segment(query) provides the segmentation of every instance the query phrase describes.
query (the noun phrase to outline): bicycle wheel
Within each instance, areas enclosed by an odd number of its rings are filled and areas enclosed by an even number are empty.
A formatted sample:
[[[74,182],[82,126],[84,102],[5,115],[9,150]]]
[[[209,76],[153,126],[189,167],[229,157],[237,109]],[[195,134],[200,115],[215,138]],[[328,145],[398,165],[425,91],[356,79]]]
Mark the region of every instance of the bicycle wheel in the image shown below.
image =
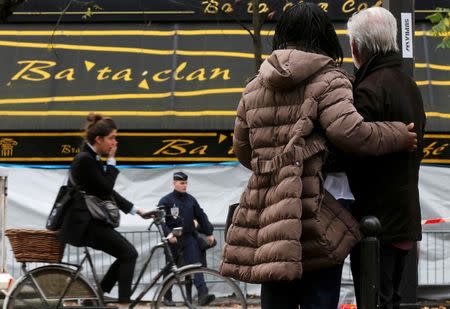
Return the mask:
[[[47,309],[54,308],[65,289],[75,271],[71,268],[59,265],[48,265],[31,270],[28,276],[21,277],[14,285],[5,300],[4,309]],[[90,306],[98,306],[100,303],[98,293],[87,281],[84,277],[79,276],[71,285],[62,301],[59,307],[66,306],[82,307],[83,303]]]
[[[246,300],[240,288],[234,281],[229,278],[224,277],[217,271],[211,269],[200,267],[183,270],[177,277],[169,277],[163,284],[156,298],[154,305],[155,309],[164,308],[169,304],[168,300],[172,300],[177,306],[177,308],[205,308],[208,306],[214,306],[238,308],[247,308]],[[200,275],[202,275],[208,289],[208,294],[214,296],[205,297],[204,290],[202,297],[198,297],[195,281],[199,281],[194,279]]]

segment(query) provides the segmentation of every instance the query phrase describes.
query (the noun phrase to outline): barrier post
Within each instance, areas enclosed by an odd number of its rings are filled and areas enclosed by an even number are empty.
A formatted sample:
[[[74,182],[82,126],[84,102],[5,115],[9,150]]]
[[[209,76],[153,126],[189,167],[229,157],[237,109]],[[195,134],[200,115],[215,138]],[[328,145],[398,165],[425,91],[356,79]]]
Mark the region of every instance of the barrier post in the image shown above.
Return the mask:
[[[364,236],[360,244],[361,251],[360,252],[361,255],[360,272],[361,305],[363,309],[374,309],[378,308],[379,300],[380,279],[379,276],[380,272],[379,251],[379,243],[377,236],[381,229],[380,221],[375,216],[366,216],[361,221],[361,231]]]
[[[0,167],[0,216],[1,238],[1,242],[0,265],[0,273],[6,272],[6,241],[5,237],[6,221],[6,203],[7,189],[8,169]]]

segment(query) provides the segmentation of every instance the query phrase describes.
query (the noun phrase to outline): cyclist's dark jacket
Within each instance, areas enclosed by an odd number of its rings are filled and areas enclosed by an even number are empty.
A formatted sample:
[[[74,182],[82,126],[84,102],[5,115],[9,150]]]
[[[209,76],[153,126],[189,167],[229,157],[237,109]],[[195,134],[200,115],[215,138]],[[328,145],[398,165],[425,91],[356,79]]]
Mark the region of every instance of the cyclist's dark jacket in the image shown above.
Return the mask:
[[[123,212],[127,213],[132,209],[133,204],[117,193],[113,189],[119,170],[114,166],[110,165],[106,165],[99,159],[94,151],[86,144],[83,147],[81,152],[72,160],[70,171],[74,180],[87,194],[94,195],[101,198],[108,198],[112,196],[116,201],[118,206]],[[64,242],[72,245],[79,246],[85,245],[86,235],[87,230],[92,217],[85,204],[80,194],[75,194],[74,198],[70,202],[65,212],[62,226],[59,235],[59,239]],[[70,180],[67,184],[71,185]]]
[[[181,193],[175,190],[160,199],[159,205],[164,205],[167,214],[166,219],[166,223],[162,226],[166,235],[169,234],[174,227],[183,227],[183,234],[191,234],[195,231],[194,218],[202,228],[202,232],[209,236],[213,234],[213,227],[210,223],[207,216],[194,197],[187,193]],[[175,204],[179,211],[179,216],[176,218],[172,217],[170,210]]]

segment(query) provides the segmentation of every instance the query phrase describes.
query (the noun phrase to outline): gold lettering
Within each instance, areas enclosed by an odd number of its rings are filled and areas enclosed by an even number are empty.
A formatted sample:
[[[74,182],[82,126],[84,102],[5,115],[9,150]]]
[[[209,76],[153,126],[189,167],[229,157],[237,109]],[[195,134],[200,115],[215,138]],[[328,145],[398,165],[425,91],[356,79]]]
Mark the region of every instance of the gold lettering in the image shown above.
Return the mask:
[[[189,154],[194,154],[205,155],[206,153],[206,151],[208,147],[207,145],[204,145],[197,147],[193,149],[190,152],[189,150]]]
[[[434,142],[432,143],[426,147],[423,148],[424,158],[428,157],[432,152],[434,148],[434,147],[437,143],[438,142]]]
[[[437,156],[441,155],[444,150],[448,148],[449,144],[447,143],[443,144],[439,146],[437,141],[434,141],[426,147],[423,148],[424,158],[426,158],[430,156]]]
[[[212,75],[210,76],[210,80],[212,80],[218,77],[222,74],[223,81],[224,80],[229,80],[230,78],[230,73],[229,69],[226,69],[222,70],[219,68],[215,68],[211,70]]]
[[[249,13],[253,13],[253,3],[251,2],[250,1],[247,5],[247,12]]]
[[[347,13],[353,12],[355,9],[355,1],[353,0],[347,0],[342,6],[342,12]]]
[[[381,7],[383,4],[383,0],[379,0],[372,6],[377,7]]]
[[[187,151],[184,146],[194,144],[194,140],[189,140],[178,139],[174,140],[163,140],[163,143],[167,143],[167,144],[152,154],[156,155],[160,154],[169,155],[178,155],[186,153]]]
[[[265,3],[260,3],[258,9],[259,7],[259,13],[267,13],[269,10],[269,6]]]
[[[187,65],[187,62],[184,62],[180,64],[176,69],[174,73],[174,79],[177,80],[181,80],[185,78],[184,76],[179,76],[179,73],[185,69]]]
[[[202,2],[202,5],[205,5],[204,13],[211,14],[217,14],[219,10],[219,2],[215,0],[208,0]]]
[[[61,145],[61,154],[69,154],[71,149],[71,146],[66,144],[62,144],[64,145]]]
[[[156,82],[163,82],[171,78],[170,77],[170,76],[162,78],[161,75],[164,74],[168,75],[169,74],[173,71],[169,69],[170,70],[165,70],[157,73],[153,75],[153,80]]]
[[[66,81],[71,81],[75,80],[74,75],[75,72],[73,68],[69,68],[57,73],[55,76],[55,80],[64,79],[68,80]]]
[[[233,146],[231,146],[227,153],[229,155],[234,155],[234,151]]]
[[[76,154],[80,152],[80,148],[75,146],[73,146],[69,144],[62,144],[61,147],[61,154]]]
[[[294,5],[292,2],[290,2],[286,3],[283,7],[283,11],[285,11]]]
[[[111,73],[113,71],[108,67],[104,67],[103,69],[96,71],[98,72],[97,79],[98,80],[104,80],[109,78],[109,74],[108,76],[107,73]]]
[[[199,68],[201,69],[196,70],[189,74],[186,78],[187,81],[192,81],[190,80],[199,79],[197,80],[202,81],[206,80],[205,73],[205,69],[203,68]]]
[[[235,10],[234,9],[232,5],[233,4],[227,3],[225,3],[221,8],[222,11],[226,13],[231,13]]]
[[[432,153],[432,154],[436,156],[441,155],[443,151],[447,148],[449,144],[443,144],[443,145],[435,149]]]
[[[11,80],[17,80],[20,78],[25,80],[34,81],[42,81],[50,78],[51,74],[43,70],[55,66],[57,62],[50,61],[28,60],[25,61],[18,61],[17,64],[26,64],[26,66],[15,75],[13,76]],[[28,72],[32,73],[35,75],[29,74],[24,74]]]
[[[121,71],[120,71],[113,75],[112,80],[118,80],[123,79],[125,81],[131,81],[133,80],[131,76],[131,70],[132,69],[128,68]]]
[[[258,12],[261,13],[265,13],[269,11],[269,6],[265,3],[259,3],[258,8]],[[251,2],[250,1],[247,5],[247,12],[249,13],[253,13],[253,3]]]
[[[369,7],[370,6],[366,3],[361,3],[358,7],[358,12]]]
[[[329,4],[325,2],[322,2],[318,4],[320,8],[321,7],[325,12],[329,12],[328,11]]]

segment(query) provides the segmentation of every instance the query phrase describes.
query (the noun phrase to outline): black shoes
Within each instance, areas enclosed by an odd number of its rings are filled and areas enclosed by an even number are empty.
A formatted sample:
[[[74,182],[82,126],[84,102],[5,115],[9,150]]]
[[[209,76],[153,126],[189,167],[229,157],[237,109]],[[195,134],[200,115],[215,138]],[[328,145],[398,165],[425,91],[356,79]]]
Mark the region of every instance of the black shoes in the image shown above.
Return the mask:
[[[163,299],[163,304],[166,306],[172,307],[176,306],[175,302],[172,299],[166,298]]]
[[[83,301],[82,299],[81,305],[84,307],[92,307],[97,306],[97,302],[96,300],[88,299],[84,299]]]
[[[209,304],[215,300],[215,295],[211,294],[205,294],[198,297],[198,305],[201,306],[205,306]],[[163,300],[163,304],[166,306],[171,307],[175,307],[176,305],[176,304],[173,300],[168,298],[164,298]]]
[[[205,306],[209,304],[215,300],[215,295],[211,294],[202,294],[204,295],[199,295],[198,300],[198,304],[201,306]]]
[[[119,299],[117,298],[115,298],[107,296],[104,295],[103,297],[104,303],[118,303],[119,301]]]

